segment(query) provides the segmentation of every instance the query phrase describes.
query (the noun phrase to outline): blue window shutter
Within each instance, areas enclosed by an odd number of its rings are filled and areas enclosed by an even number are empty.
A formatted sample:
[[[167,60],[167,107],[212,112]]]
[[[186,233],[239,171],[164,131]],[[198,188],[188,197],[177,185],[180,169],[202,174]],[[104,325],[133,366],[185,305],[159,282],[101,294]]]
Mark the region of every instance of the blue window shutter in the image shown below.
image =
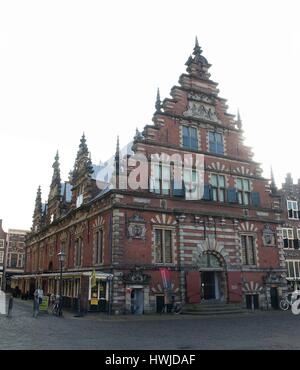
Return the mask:
[[[228,188],[227,193],[227,198],[229,203],[236,203],[237,201],[237,192],[236,188]]]
[[[172,182],[173,196],[182,197],[186,196],[185,195],[184,183],[182,182],[175,181],[173,180]]]
[[[260,196],[259,192],[252,192],[251,195],[251,202],[254,207],[259,207],[260,205]]]
[[[203,200],[210,200],[212,199],[211,194],[211,186],[207,184],[205,184],[204,187]]]

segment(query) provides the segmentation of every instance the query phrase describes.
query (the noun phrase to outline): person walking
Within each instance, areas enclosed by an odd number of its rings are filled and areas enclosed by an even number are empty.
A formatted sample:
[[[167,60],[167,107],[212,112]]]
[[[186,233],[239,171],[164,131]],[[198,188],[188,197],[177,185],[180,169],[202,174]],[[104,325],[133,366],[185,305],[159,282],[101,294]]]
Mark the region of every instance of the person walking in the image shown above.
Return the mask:
[[[7,318],[11,318],[12,317],[13,301],[13,296],[14,295],[10,294],[8,303],[8,307]]]
[[[34,294],[34,298],[33,313],[33,317],[37,318],[39,311],[39,307],[43,300],[43,290],[39,287],[35,290]]]

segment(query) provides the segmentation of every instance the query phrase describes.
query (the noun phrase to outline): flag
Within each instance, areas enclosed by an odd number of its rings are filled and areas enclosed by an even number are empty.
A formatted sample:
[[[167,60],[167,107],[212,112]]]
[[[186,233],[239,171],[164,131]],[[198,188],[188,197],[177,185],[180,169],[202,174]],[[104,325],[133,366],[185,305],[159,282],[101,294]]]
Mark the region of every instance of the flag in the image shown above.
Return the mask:
[[[163,286],[165,290],[170,290],[171,288],[171,271],[166,268],[160,268],[161,277],[162,277]]]
[[[92,271],[91,280],[91,288],[96,287],[96,274],[95,270]]]

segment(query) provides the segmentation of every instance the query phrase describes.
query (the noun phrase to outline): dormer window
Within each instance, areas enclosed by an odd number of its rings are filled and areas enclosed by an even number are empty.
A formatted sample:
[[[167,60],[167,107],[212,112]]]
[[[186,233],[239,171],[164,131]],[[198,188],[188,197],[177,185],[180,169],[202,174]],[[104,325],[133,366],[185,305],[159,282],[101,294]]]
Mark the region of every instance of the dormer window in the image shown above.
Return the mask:
[[[299,219],[299,218],[298,201],[287,200],[287,205],[288,215],[289,219]]]

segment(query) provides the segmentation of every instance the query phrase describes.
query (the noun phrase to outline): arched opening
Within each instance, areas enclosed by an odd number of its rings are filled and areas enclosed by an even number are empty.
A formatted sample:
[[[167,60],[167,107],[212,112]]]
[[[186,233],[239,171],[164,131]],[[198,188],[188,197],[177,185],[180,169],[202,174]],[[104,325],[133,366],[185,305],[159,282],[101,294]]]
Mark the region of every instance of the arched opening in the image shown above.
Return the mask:
[[[199,267],[201,283],[201,301],[227,301],[227,281],[226,264],[224,258],[219,253],[212,251],[206,251],[199,259]]]

